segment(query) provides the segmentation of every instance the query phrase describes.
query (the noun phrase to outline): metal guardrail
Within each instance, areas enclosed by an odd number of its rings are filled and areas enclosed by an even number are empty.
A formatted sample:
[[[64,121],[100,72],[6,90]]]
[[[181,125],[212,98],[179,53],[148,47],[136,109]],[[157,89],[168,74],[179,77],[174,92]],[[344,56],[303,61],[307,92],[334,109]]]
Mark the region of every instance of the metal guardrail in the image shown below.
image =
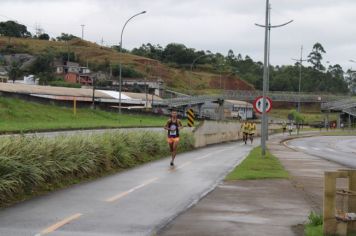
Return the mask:
[[[356,107],[352,107],[354,108],[351,108],[343,110],[343,112],[344,112],[351,115],[352,116],[356,117]]]
[[[223,94],[217,95],[206,95],[187,97],[175,98],[169,99],[165,99],[156,103],[156,105],[175,107],[200,104],[207,102],[215,102],[221,99],[225,99],[251,101],[255,100],[255,98],[262,95],[262,91],[258,91],[256,90],[252,91],[244,90],[239,90],[237,91],[227,91]],[[342,96],[326,94],[305,93],[289,92],[269,92],[268,95],[273,101],[290,102],[298,102],[299,100],[302,102],[328,102],[348,98],[348,96]]]
[[[335,101],[324,103],[321,105],[321,109],[324,110],[336,110],[340,111],[342,110],[351,108],[356,107],[356,98],[349,98],[347,99],[343,99]]]

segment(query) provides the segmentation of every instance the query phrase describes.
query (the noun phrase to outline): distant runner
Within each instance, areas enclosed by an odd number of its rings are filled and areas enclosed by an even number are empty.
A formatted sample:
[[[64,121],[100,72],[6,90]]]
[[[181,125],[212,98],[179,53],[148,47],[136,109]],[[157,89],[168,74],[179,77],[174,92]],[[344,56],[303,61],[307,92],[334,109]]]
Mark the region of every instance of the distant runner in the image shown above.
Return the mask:
[[[176,156],[177,148],[179,141],[179,130],[183,128],[183,126],[180,120],[180,119],[177,118],[177,112],[173,110],[171,113],[171,116],[164,127],[164,129],[168,131],[168,136],[167,141],[169,145],[172,158],[170,164],[172,166],[174,166],[174,161]]]
[[[285,133],[287,129],[287,125],[285,121],[284,120],[282,124],[283,136],[284,134]]]
[[[241,125],[240,130],[243,134],[243,141],[246,145],[247,141],[249,132],[249,126],[247,121],[244,121]]]
[[[253,143],[254,135],[256,131],[256,124],[253,122],[250,123],[249,131],[249,135],[251,143],[251,144]]]

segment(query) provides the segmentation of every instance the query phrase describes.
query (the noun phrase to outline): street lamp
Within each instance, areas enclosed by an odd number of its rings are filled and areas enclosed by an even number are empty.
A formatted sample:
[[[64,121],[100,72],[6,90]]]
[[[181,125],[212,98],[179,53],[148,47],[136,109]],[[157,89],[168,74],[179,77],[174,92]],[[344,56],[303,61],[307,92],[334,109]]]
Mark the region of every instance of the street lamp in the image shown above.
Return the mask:
[[[122,99],[121,101],[122,85],[122,64],[121,60],[122,48],[122,43],[123,33],[126,26],[129,21],[135,17],[139,15],[147,13],[145,12],[147,11],[143,11],[141,12],[136,14],[130,17],[125,23],[122,29],[120,39],[119,63],[119,114],[121,114],[121,105]]]
[[[301,87],[302,71],[302,62],[307,61],[306,59],[303,59],[303,46],[301,46],[301,50],[300,59],[291,59],[298,62],[299,62],[299,77],[298,94],[298,107],[297,109],[300,114],[301,110],[301,97],[300,99],[301,93],[300,95],[301,91]]]
[[[264,51],[264,59],[263,82],[263,101],[262,107],[263,107],[261,127],[261,142],[262,156],[264,157],[266,153],[266,140],[268,137],[268,123],[266,109],[266,98],[269,88],[268,90],[269,78],[269,70],[270,40],[270,32],[271,28],[275,28],[282,27],[294,21],[292,20],[291,20],[283,24],[277,25],[272,26],[270,23],[270,7],[269,0],[266,0],[265,25],[255,24],[255,25],[260,27],[265,28]]]
[[[207,56],[211,55],[210,54],[210,51],[207,52],[209,53],[201,55],[194,59],[191,65],[191,74],[189,82],[190,92],[190,96],[192,96],[192,77],[194,64],[201,58]]]

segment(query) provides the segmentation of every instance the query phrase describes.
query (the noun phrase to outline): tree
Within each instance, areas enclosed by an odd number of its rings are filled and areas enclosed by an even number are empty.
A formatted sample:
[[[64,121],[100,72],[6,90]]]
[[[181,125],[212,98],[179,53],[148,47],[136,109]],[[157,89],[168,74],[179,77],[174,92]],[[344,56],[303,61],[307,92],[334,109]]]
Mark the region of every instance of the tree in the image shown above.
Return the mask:
[[[321,63],[321,61],[323,58],[322,54],[326,52],[321,44],[317,42],[317,43],[314,44],[312,51],[308,56],[308,62],[310,62],[313,66],[314,69],[320,71],[324,71],[325,69],[325,68]]]
[[[348,69],[346,73],[346,75],[345,79],[349,89],[352,92],[350,93],[356,94],[356,72],[351,70],[352,69]]]
[[[332,78],[336,78],[343,79],[344,75],[344,72],[342,68],[339,64],[335,64],[337,65],[330,65],[327,72],[330,73],[330,74]]]
[[[20,38],[31,37],[31,33],[27,31],[27,27],[25,25],[19,24],[14,21],[7,21],[5,22],[0,22],[0,35],[10,37],[16,37]]]
[[[56,41],[68,41],[73,39],[77,39],[78,37],[71,34],[63,33],[62,32],[60,37],[59,35],[56,39],[58,40]]]
[[[14,84],[15,82],[15,80],[19,78],[19,77],[23,75],[23,71],[20,68],[20,63],[16,61],[13,61],[9,67],[7,67],[7,71],[8,73],[9,79],[13,81]]]
[[[52,53],[46,53],[38,56],[29,69],[29,72],[39,77],[41,85],[42,84],[47,84],[56,78],[53,76],[53,72],[54,68],[53,67],[53,63],[54,57]]]
[[[235,62],[236,58],[234,53],[232,49],[231,48],[228,52],[227,57],[227,61],[231,64],[233,64]]]
[[[50,38],[50,36],[48,34],[44,33],[40,35],[39,34],[38,39],[43,40],[49,40]]]

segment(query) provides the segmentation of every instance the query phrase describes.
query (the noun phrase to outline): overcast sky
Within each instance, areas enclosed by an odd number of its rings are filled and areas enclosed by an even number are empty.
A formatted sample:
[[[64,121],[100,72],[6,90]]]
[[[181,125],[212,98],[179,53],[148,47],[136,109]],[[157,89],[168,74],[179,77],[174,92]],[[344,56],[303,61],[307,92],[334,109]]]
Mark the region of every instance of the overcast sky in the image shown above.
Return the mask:
[[[228,50],[232,49],[236,55],[240,52],[243,56],[248,55],[255,60],[263,61],[264,28],[255,27],[255,23],[264,24],[265,0],[96,0],[0,0],[0,21],[13,19],[27,26],[29,31],[34,32],[37,24],[53,38],[64,32],[81,36],[81,24],[85,25],[84,39],[99,43],[103,37],[105,45],[119,44],[121,30],[124,23],[129,17],[141,11],[146,10],[146,14],[138,16],[128,24],[125,30],[123,44],[124,48],[132,49],[148,42],[164,46],[170,42],[182,43],[189,47],[201,50],[210,50],[214,52],[220,52],[226,55]],[[314,43],[319,42],[324,46],[326,53],[323,64],[327,66],[326,60],[333,64],[341,64],[345,70],[351,68],[356,69],[356,64],[349,62],[350,58],[356,61],[356,0],[269,0],[272,6],[271,19],[272,24],[281,24],[290,20],[295,20],[290,25],[272,30],[271,39],[271,64],[293,64],[292,58],[300,58],[300,46],[304,45],[304,56],[308,55]]]

